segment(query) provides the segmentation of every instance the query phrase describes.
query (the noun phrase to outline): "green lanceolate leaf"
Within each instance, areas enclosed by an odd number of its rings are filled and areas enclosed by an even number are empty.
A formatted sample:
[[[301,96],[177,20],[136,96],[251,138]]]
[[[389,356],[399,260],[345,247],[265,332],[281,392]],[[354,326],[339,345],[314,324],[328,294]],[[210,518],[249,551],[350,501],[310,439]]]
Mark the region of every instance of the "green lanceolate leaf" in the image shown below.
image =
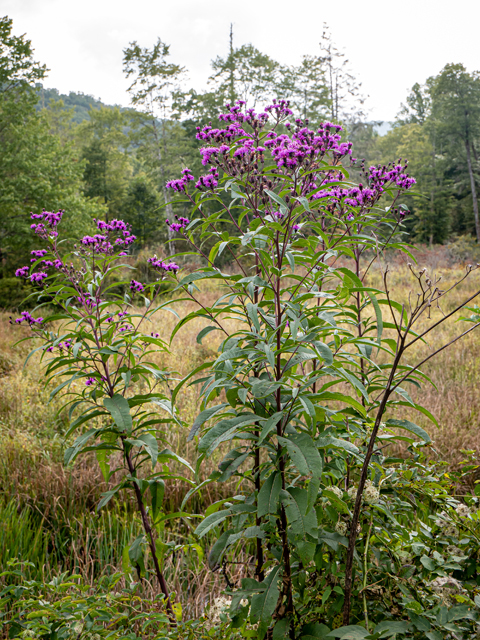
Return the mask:
[[[117,393],[113,397],[104,399],[103,403],[108,412],[110,413],[114,422],[119,429],[129,435],[131,434],[132,426],[132,418],[130,414],[130,408],[127,399]]]
[[[188,436],[187,441],[191,441],[196,434],[203,425],[217,413],[229,405],[227,403],[223,403],[212,407],[211,407],[201,412],[194,422]]]
[[[313,439],[307,433],[300,433],[298,434],[289,434],[288,437],[277,437],[279,443],[287,448],[288,453],[291,458],[294,465],[302,475],[320,477],[322,473],[322,459]]]
[[[161,511],[165,489],[165,484],[163,480],[159,478],[155,478],[149,481],[149,487],[151,496],[152,514],[154,523],[158,515]]]
[[[417,425],[407,420],[401,419],[389,419],[386,423],[386,427],[394,427],[404,429],[414,434],[418,437],[425,443],[430,443],[431,439],[425,430]]]
[[[241,465],[248,457],[250,455],[249,451],[243,452],[237,449],[234,449],[227,454],[219,465],[219,470],[222,472],[217,481],[219,482],[223,482],[229,479],[237,470]]]
[[[279,590],[278,583],[282,569],[282,565],[278,565],[272,569],[261,585],[266,586],[263,592],[252,596],[250,618],[253,624],[258,622],[257,636],[259,640],[263,639],[268,628],[272,622],[272,616],[278,601],[279,595]]]
[[[263,484],[257,496],[257,513],[260,518],[268,514],[277,514],[279,499],[282,485],[280,472],[273,472]]]
[[[356,454],[360,453],[357,447],[348,441],[331,436],[326,436],[324,437],[317,437],[316,442],[318,448],[325,448],[332,447],[342,449],[350,453]]]
[[[154,468],[157,462],[158,456],[158,444],[157,440],[153,434],[147,432],[136,436],[136,439],[141,441],[145,443],[144,445],[145,449],[150,456],[152,464],[152,469]]]
[[[286,490],[281,490],[280,495],[280,499],[285,509],[287,517],[289,530],[293,533],[300,536],[304,539],[309,536],[315,540],[318,538],[318,524],[316,514],[314,509],[309,509],[308,490],[295,487],[291,487]]]
[[[254,425],[263,418],[255,414],[244,413],[229,419],[222,420],[209,430],[202,438],[198,446],[199,452],[209,455],[223,442],[231,440],[242,428],[250,425]]]
[[[207,533],[213,528],[218,525],[222,523],[228,516],[232,515],[231,509],[226,510],[218,511],[206,517],[196,528],[195,533],[198,537],[203,537]]]

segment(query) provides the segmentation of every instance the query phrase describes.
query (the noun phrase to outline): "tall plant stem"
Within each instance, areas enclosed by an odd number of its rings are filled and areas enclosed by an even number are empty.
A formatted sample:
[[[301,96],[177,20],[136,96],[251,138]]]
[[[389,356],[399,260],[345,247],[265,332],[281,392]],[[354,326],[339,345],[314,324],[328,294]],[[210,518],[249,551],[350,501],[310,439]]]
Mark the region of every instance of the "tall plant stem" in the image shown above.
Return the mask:
[[[355,545],[363,493],[368,474],[369,465],[373,452],[380,424],[389,398],[391,393],[391,388],[394,377],[404,351],[404,347],[407,331],[400,337],[397,351],[377,414],[374,426],[371,434],[360,477],[356,498],[353,515],[350,527],[349,544],[347,551],[345,574],[345,595],[343,615],[343,624],[348,626],[350,618],[352,586],[352,576]]]
[[[161,590],[164,595],[169,619],[171,626],[176,626],[176,619],[171,602],[168,587],[159,565],[156,553],[155,540],[153,531],[145,507],[140,489],[135,481],[134,487],[138,508],[141,515],[143,527],[148,539],[148,543],[151,551],[157,577]],[[133,477],[135,469],[129,453],[124,450],[127,463],[130,473]]]
[[[369,627],[368,614],[366,592],[368,572],[368,552],[371,535],[372,528],[373,524],[373,513],[371,517],[367,538],[365,543],[364,558],[363,583],[363,602],[364,612],[365,626],[368,633],[369,631]]]
[[[256,574],[259,582],[263,582],[265,576],[263,568],[264,561],[263,552],[263,545],[261,537],[257,537],[256,542]],[[260,449],[257,445],[254,452],[254,466],[253,470],[255,486],[257,496],[261,489],[260,466]],[[259,295],[258,286],[255,286],[254,293],[254,303],[258,305]],[[256,255],[256,276],[260,275],[258,255]],[[260,528],[262,519],[257,516],[256,521],[256,526]],[[254,433],[258,439],[260,435],[260,430],[256,429]],[[254,371],[254,376],[258,378],[258,370],[256,367]]]

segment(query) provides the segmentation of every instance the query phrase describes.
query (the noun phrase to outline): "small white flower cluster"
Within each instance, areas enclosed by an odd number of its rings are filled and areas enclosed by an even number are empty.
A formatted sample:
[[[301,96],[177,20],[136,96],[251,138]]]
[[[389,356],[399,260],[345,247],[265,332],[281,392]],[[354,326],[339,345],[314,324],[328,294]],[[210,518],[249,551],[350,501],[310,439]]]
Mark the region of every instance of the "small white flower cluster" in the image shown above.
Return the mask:
[[[336,523],[335,530],[339,535],[345,536],[347,532],[347,525],[344,521],[340,520]]]
[[[221,596],[214,599],[213,603],[211,603],[207,613],[206,611],[206,617],[209,623],[210,628],[217,625],[221,623],[220,615],[226,611],[230,607],[231,603],[231,599],[225,596]]]
[[[339,499],[343,499],[343,493],[342,489],[335,485],[332,485],[325,488],[335,494]],[[327,506],[331,504],[329,500],[328,499],[325,503]]]
[[[365,484],[364,492],[363,497],[367,504],[374,504],[378,502],[380,497],[380,491],[371,480],[367,480]]]
[[[436,521],[436,525],[442,530],[445,535],[450,536],[455,536],[458,534],[458,530],[454,525],[449,515],[445,511],[441,511]]]
[[[358,488],[354,485],[352,485],[348,490],[347,492],[348,496],[351,500],[355,500]]]
[[[367,504],[374,504],[378,502],[380,497],[380,491],[375,485],[373,481],[368,479],[366,481],[362,498]],[[358,487],[353,484],[347,491],[348,496],[353,502],[356,498]]]
[[[471,513],[470,509],[467,505],[463,503],[460,503],[456,506],[455,510],[458,516],[462,518],[468,517]]]

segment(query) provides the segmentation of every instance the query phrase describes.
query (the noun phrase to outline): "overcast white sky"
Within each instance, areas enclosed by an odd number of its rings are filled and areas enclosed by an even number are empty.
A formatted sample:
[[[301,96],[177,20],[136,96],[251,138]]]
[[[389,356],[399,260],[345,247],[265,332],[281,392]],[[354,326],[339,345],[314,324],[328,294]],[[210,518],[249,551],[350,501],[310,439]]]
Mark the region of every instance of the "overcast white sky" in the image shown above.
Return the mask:
[[[208,79],[211,58],[227,53],[229,25],[233,21],[235,45],[250,43],[282,63],[298,63],[304,53],[317,54],[323,22],[327,22],[337,45],[344,49],[358,78],[362,82],[364,93],[368,95],[369,119],[393,120],[411,85],[439,72],[447,62],[463,62],[470,71],[480,69],[480,0],[368,0],[290,0],[128,0],[0,0],[0,14],[13,18],[15,34],[25,33],[32,42],[38,59],[51,69],[45,86],[58,88],[61,93],[81,91],[111,104],[128,105],[129,101],[122,72],[122,49],[135,39],[140,45],[151,47],[158,36],[171,45],[171,61],[184,65],[189,71],[191,87],[202,88]]]

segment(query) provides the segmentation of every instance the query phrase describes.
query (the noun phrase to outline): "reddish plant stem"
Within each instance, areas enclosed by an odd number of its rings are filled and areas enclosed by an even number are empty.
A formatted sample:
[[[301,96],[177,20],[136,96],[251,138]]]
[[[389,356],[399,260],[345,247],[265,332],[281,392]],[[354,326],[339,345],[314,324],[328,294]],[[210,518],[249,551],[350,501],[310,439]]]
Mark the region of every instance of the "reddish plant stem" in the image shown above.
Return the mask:
[[[157,577],[161,590],[165,597],[166,606],[170,623],[173,628],[177,625],[176,620],[171,601],[167,584],[159,565],[156,553],[155,540],[154,535],[145,507],[140,489],[137,483],[134,480],[133,484],[138,506],[140,512],[145,533],[146,533],[154,564]],[[128,467],[131,475],[134,476],[135,472],[135,468],[131,459],[130,455],[125,449],[125,444],[124,451]]]

